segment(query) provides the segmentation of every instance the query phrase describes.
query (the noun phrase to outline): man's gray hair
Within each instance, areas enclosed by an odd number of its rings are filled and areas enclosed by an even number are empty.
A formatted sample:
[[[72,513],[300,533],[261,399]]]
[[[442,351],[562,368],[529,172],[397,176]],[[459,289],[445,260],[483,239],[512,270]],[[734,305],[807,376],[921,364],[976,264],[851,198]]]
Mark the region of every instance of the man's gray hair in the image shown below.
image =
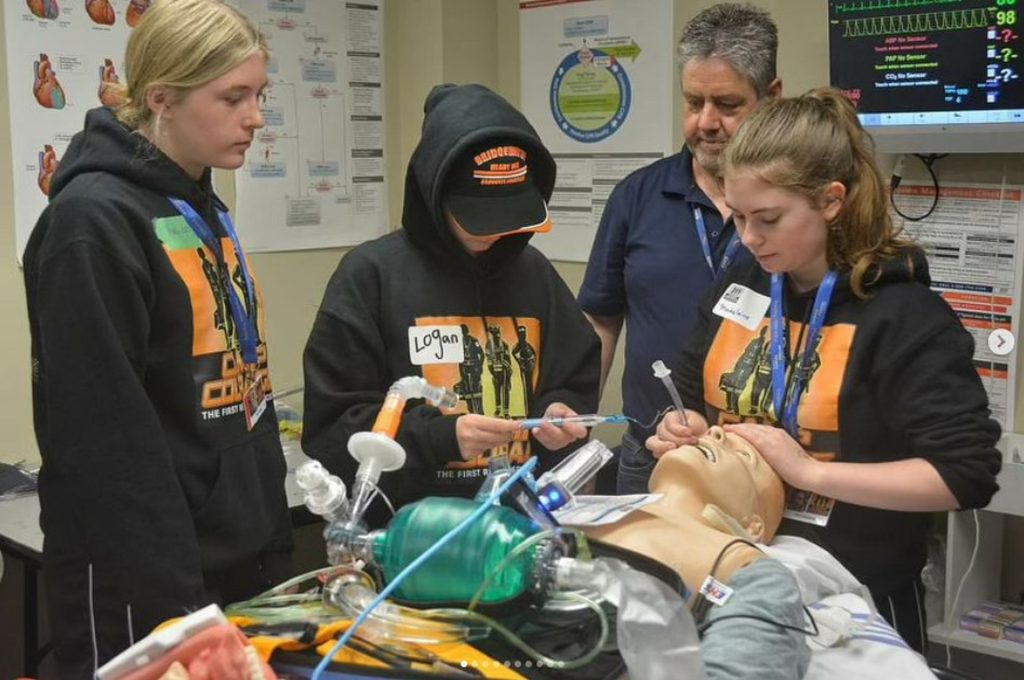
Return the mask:
[[[704,10],[697,14],[685,27],[677,47],[677,59],[683,67],[693,59],[719,58],[729,63],[732,68],[749,82],[759,98],[767,96],[770,84],[776,79],[778,39],[777,26],[767,11],[749,4],[721,3]]]

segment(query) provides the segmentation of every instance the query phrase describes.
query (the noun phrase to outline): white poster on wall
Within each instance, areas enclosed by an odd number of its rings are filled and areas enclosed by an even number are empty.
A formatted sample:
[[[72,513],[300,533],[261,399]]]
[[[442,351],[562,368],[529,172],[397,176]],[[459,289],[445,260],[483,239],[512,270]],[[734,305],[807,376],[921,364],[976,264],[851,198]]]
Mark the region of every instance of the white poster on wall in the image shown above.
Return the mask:
[[[553,259],[586,262],[607,198],[616,184],[633,171],[673,152],[672,94],[675,82],[672,0],[535,0],[520,3],[521,107],[558,163],[558,180],[549,206],[554,228],[549,234],[536,234],[531,242]]]
[[[278,251],[352,245],[384,234],[388,227],[387,200],[384,176],[384,119],[383,0],[238,0],[237,5],[256,23],[267,38],[273,56],[268,68],[269,84],[264,105],[265,127],[257,132],[244,166],[235,172],[237,216],[248,251]]]
[[[120,82],[124,49],[129,33],[150,4],[149,0],[80,0],[76,2],[61,0],[7,0],[4,4],[4,14],[13,171],[16,252],[19,263],[34,225],[46,204],[50,181],[73,135],[82,129],[86,112],[90,109],[115,102],[110,84]]]
[[[1015,431],[1016,360],[1015,341],[1020,331],[1020,302],[1024,256],[1022,186],[1016,185],[962,183],[942,186],[934,212],[924,220],[916,222],[897,219],[927,253],[933,289],[949,303],[975,341],[975,365],[988,393],[992,415],[1006,431]],[[903,182],[895,194],[895,204],[903,214],[913,217],[926,214],[934,200],[934,186]]]

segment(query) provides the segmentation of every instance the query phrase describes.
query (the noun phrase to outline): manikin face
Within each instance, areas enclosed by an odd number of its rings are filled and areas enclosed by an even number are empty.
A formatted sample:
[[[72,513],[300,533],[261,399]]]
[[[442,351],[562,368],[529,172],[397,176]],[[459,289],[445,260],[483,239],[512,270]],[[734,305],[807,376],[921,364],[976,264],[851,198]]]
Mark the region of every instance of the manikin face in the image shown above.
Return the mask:
[[[697,162],[713,175],[717,175],[721,153],[742,122],[756,107],[758,98],[753,87],[724,60],[713,57],[705,59],[693,59],[684,66],[681,73],[681,79],[684,113],[683,121],[686,143]]]
[[[650,481],[650,491],[666,495],[662,502],[670,511],[696,515],[703,513],[708,506],[714,506],[739,523],[749,535],[758,540],[769,541],[780,523],[784,502],[784,488],[780,478],[747,440],[712,426],[696,446],[682,446],[662,456],[655,468]]]
[[[829,223],[838,216],[845,193],[845,186],[835,181],[825,189],[820,200],[815,202],[803,194],[768,183],[752,171],[740,169],[727,175],[724,182],[725,201],[731,209],[742,242],[766,272],[791,274],[799,285],[811,289],[821,281],[827,269],[826,249]]]
[[[222,76],[177,98],[158,87],[150,93],[148,101],[154,117],[159,116],[159,124],[154,126],[154,143],[192,177],[198,179],[206,167],[237,169],[243,165],[246,153],[257,130],[263,127],[264,119],[261,110],[262,93],[267,84],[266,59],[257,53]]]

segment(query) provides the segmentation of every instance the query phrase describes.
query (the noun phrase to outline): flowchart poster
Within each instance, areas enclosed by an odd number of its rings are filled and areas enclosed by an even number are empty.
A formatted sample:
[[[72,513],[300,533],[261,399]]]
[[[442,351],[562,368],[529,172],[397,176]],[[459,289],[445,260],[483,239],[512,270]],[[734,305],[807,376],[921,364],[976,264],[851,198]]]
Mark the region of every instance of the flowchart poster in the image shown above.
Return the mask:
[[[1007,432],[1015,431],[1016,347],[1020,331],[1022,272],[1024,268],[1024,208],[1024,187],[1016,185],[962,183],[942,185],[933,214],[924,220],[903,222],[907,234],[923,247],[928,257],[932,288],[944,297],[975,341],[974,362],[988,394],[992,415]],[[903,214],[913,216],[926,214],[933,202],[935,189],[929,184],[903,182],[895,192],[895,203]]]
[[[672,0],[538,0],[520,3],[521,104],[523,110],[558,163],[558,179],[549,207],[554,226],[549,234],[537,234],[531,242],[553,259],[586,262],[607,199],[615,185],[631,172],[673,152],[672,93],[678,86],[674,65]]]
[[[388,228],[387,201],[384,173],[384,125],[383,0],[344,2],[340,0],[240,0],[237,4],[258,26],[268,41],[273,56],[268,68],[269,84],[264,105],[265,126],[257,133],[244,166],[235,173],[238,223],[249,251],[281,251],[351,245],[382,235]]]
[[[20,261],[32,229],[46,204],[51,179],[73,135],[82,129],[87,110],[116,102],[115,90],[110,86],[120,81],[124,48],[129,34],[150,4],[149,0],[7,0],[3,3],[13,166],[16,252]]]

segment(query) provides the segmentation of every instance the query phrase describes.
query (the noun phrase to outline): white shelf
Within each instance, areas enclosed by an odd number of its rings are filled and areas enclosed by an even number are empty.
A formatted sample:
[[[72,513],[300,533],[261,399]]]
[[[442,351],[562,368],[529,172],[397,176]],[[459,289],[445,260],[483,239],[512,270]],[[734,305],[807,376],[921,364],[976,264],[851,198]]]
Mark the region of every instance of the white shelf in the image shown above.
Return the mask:
[[[959,629],[953,629],[949,635],[942,624],[931,626],[928,631],[929,642],[938,645],[944,645],[948,642],[951,647],[957,648],[1003,658],[1019,663],[1024,663],[1024,643],[1006,640],[998,640],[982,636],[970,631]]]
[[[1016,463],[1004,458],[1002,468],[998,477],[1000,489],[993,497],[989,505],[985,507],[986,511],[1024,517],[1024,463]]]
[[[1004,454],[1002,469],[998,477],[1000,489],[985,510],[1015,516],[1024,517],[1024,435],[1016,433],[1005,433],[997,444],[998,449]]]
[[[1001,488],[982,512],[949,512],[946,553],[946,574],[944,616],[955,622],[959,621],[961,613],[984,601],[998,601],[1004,550],[1003,541],[1005,516],[1024,517],[1024,434],[1005,433],[996,447],[1003,453],[1003,465],[997,480]],[[1024,643],[988,638],[954,626],[948,633],[943,622],[929,628],[928,634],[930,642],[993,656],[1024,664]],[[956,611],[951,611],[953,598],[975,549],[975,516],[981,533],[977,545],[977,558],[971,572],[964,582]]]

